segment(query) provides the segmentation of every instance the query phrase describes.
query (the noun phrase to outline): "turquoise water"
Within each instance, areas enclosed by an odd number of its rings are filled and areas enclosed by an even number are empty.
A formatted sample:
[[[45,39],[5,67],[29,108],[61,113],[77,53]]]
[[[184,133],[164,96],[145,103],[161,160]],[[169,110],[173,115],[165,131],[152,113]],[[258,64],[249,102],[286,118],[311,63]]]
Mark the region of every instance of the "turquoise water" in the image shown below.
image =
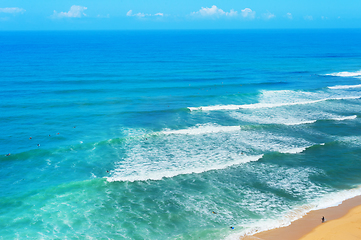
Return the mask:
[[[105,31],[63,32],[0,32],[0,132],[0,190],[0,239],[236,239],[240,236],[289,224],[311,210],[337,205],[344,200],[361,194],[361,64],[361,30],[265,30],[223,31]]]

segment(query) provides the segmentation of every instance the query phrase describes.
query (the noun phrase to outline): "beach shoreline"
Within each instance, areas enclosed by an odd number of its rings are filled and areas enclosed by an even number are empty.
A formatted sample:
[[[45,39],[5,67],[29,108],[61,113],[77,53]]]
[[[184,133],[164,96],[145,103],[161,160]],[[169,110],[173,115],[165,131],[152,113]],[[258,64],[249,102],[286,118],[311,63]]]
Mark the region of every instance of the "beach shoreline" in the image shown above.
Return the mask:
[[[246,236],[239,238],[242,240],[280,240],[278,239],[287,240],[297,240],[301,239],[312,232],[316,231],[329,231],[327,230],[318,230],[321,226],[323,227],[329,224],[333,220],[339,220],[346,223],[352,220],[347,219],[349,213],[356,210],[361,209],[361,196],[357,196],[346,200],[337,206],[316,210],[311,211],[301,218],[291,223],[290,225],[262,232],[260,232],[250,236]],[[323,225],[322,221],[322,217],[325,216],[326,221]]]

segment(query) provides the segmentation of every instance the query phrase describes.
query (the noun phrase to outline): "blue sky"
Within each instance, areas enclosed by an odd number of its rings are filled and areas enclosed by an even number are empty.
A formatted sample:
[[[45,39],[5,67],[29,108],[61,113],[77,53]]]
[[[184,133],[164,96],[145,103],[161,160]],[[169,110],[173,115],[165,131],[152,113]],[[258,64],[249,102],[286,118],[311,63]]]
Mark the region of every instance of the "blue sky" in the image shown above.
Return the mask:
[[[198,1],[184,0],[175,0],[171,1],[161,0],[105,0],[101,1],[89,0],[64,0],[60,1],[42,0],[27,1],[23,0],[0,0],[0,30],[99,30],[122,29],[242,29],[273,28],[357,28],[361,27],[361,0],[347,0],[339,1],[333,0],[310,0],[296,1],[276,0],[272,1],[266,0],[243,0],[215,1],[202,0]]]

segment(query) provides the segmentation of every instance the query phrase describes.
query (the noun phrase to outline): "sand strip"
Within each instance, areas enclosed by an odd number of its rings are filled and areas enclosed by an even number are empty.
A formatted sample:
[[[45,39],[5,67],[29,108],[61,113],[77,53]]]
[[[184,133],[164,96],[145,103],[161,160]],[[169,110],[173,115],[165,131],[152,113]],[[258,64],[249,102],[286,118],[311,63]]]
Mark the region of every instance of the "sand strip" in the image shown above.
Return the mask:
[[[361,240],[361,205],[350,210],[344,217],[334,220],[325,223],[317,227],[310,233],[301,238],[300,240],[320,240],[324,239],[331,240]]]
[[[353,227],[353,223],[351,224],[355,217],[352,218],[353,220],[349,217],[349,214],[353,214],[355,216],[357,211],[359,213],[358,217],[361,222],[361,196],[359,196],[354,198],[346,200],[338,206],[319,210],[312,211],[300,219],[295,221],[289,226],[275,229],[255,234],[255,235],[242,238],[240,239],[245,240],[299,240],[304,236],[310,233],[314,230],[318,232],[321,231],[320,235],[316,235],[319,236],[326,235],[326,231],[330,231],[329,228],[334,228],[334,222],[339,221],[343,223],[350,223]],[[331,239],[331,238],[323,236],[323,238],[317,238],[317,237],[306,238],[303,240],[327,239],[327,240]],[[332,238],[341,240],[345,239],[349,240],[354,239],[361,239],[359,238],[347,238],[343,237],[341,238]],[[359,224],[356,231],[361,232],[361,225]],[[325,216],[326,222],[322,224],[322,216]],[[352,209],[355,211],[350,211]],[[344,215],[348,214],[347,216]]]

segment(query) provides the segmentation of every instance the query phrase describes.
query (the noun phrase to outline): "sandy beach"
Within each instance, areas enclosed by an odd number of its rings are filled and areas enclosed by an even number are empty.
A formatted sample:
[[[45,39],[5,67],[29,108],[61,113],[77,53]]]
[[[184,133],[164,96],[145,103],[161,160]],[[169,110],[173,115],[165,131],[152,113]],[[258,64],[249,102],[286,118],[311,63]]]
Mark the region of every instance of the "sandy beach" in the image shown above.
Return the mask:
[[[254,235],[241,238],[243,240],[316,240],[320,239],[335,240],[348,240],[361,239],[361,196],[360,196],[347,200],[335,207],[313,211],[309,213],[302,218],[293,222],[292,224],[288,226],[259,233]],[[326,221],[322,224],[322,217],[325,217]]]

